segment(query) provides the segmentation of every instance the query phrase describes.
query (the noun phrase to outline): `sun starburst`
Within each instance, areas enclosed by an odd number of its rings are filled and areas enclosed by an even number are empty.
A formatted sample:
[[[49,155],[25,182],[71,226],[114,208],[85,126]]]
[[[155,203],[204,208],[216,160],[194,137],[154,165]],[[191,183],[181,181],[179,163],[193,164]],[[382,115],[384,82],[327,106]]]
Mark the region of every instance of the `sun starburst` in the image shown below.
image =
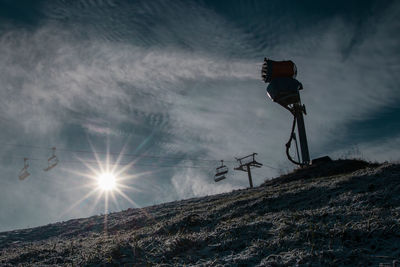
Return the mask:
[[[68,169],[68,172],[80,177],[84,177],[87,183],[81,184],[80,188],[88,188],[89,190],[84,196],[71,205],[68,209],[63,211],[60,215],[61,217],[75,208],[84,201],[90,198],[94,200],[93,209],[100,204],[101,199],[104,199],[104,212],[105,216],[104,221],[104,229],[107,230],[107,215],[110,210],[110,201],[119,210],[121,210],[118,199],[122,199],[127,201],[136,208],[140,206],[124,191],[130,190],[131,192],[140,191],[139,189],[129,185],[130,181],[144,175],[148,175],[154,171],[133,174],[129,174],[135,166],[135,164],[139,158],[133,161],[127,163],[123,163],[122,160],[124,149],[119,153],[116,160],[111,160],[111,154],[107,152],[105,159],[101,159],[99,153],[98,154],[91,145],[95,161],[84,159],[77,157],[80,162],[86,167],[86,171],[79,171]]]
[[[102,173],[97,177],[98,183],[99,188],[106,191],[110,191],[115,189],[117,186],[115,174],[106,172],[107,173]]]

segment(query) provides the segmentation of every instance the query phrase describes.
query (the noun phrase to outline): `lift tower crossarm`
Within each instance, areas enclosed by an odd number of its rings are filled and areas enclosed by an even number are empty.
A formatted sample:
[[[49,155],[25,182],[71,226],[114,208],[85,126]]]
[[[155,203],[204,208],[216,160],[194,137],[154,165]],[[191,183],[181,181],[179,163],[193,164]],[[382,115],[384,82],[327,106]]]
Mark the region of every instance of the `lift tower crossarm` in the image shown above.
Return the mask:
[[[239,166],[235,168],[234,169],[234,170],[243,171],[248,173],[248,176],[250,188],[253,188],[253,185],[251,171],[251,167],[254,167],[259,168],[263,165],[255,160],[255,155],[256,157],[257,153],[254,153],[247,156],[241,158],[237,158],[235,159],[239,162]]]

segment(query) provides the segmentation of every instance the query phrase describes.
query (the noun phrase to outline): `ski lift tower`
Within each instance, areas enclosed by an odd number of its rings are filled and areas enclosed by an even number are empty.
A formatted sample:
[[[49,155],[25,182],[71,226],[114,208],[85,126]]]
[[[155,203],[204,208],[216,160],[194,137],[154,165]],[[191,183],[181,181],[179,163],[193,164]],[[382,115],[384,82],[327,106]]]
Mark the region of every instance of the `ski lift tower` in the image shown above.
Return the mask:
[[[292,131],[289,140],[286,145],[286,152],[288,159],[292,162],[301,166],[306,166],[310,164],[310,160],[303,114],[306,115],[306,109],[304,104],[302,106],[299,91],[303,89],[303,87],[301,83],[295,79],[297,75],[297,66],[291,61],[275,61],[265,58],[261,73],[263,81],[270,84],[267,87],[267,93],[270,98],[291,112],[294,118],[293,117]],[[294,140],[294,131],[297,124],[301,152],[301,161],[296,161],[290,156],[289,151],[292,140]]]
[[[254,153],[247,156],[240,158],[236,158],[237,162],[238,160],[239,166],[233,169],[243,171],[248,173],[248,176],[250,188],[253,188],[253,185],[251,171],[251,167],[254,167],[259,168],[263,165],[255,160],[255,155],[256,157],[257,153]]]

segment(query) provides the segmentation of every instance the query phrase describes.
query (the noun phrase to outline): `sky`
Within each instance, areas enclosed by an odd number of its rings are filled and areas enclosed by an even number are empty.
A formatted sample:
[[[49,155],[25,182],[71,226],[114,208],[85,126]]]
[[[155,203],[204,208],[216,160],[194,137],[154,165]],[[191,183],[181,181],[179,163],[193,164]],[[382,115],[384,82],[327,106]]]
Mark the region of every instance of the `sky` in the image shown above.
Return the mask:
[[[335,159],[356,157],[372,161],[398,161],[400,157],[399,87],[400,53],[400,4],[395,1],[186,1],[51,0],[46,1],[0,0],[0,122],[1,126],[0,137],[0,231],[37,226],[65,220],[246,188],[248,184],[246,173],[234,171],[236,158],[257,152],[257,160],[265,166],[252,172],[255,185],[296,168],[286,158],[285,147],[291,128],[291,114],[266,96],[266,85],[261,79],[260,71],[264,56],[276,60],[293,60],[298,68],[297,78],[304,86],[300,96],[307,109],[305,121],[311,158],[328,155]],[[120,191],[107,198],[97,190],[92,178],[107,169],[107,158],[111,169],[122,177]],[[212,179],[220,160],[224,160],[229,168],[228,178],[216,184]],[[55,147],[59,164],[49,171],[43,171],[51,154],[51,147]],[[22,181],[17,178],[24,162],[28,157],[30,177]]]

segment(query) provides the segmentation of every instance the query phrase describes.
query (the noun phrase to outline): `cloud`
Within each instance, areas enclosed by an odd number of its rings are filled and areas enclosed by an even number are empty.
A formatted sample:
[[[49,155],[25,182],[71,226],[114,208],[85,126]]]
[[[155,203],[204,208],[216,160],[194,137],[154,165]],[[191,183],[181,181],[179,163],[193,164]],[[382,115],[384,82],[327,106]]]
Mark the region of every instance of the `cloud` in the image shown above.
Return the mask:
[[[209,176],[202,175],[201,173],[188,169],[177,173],[172,177],[171,181],[173,185],[177,191],[178,196],[183,199],[188,198],[209,195],[221,193],[230,191],[241,188],[237,185],[235,186],[231,184],[227,183],[218,184],[210,183],[210,179]]]
[[[144,47],[139,45],[99,39],[92,35],[86,39],[81,37],[73,26],[67,27],[57,22],[48,22],[33,30],[11,28],[0,39],[0,53],[3,59],[0,80],[3,89],[0,93],[3,125],[7,124],[14,129],[1,132],[1,140],[5,143],[19,143],[43,147],[57,146],[71,149],[86,141],[87,135],[103,137],[111,135],[121,139],[121,132],[129,132],[130,138],[147,139],[147,129],[156,129],[167,135],[175,133],[169,131],[180,119],[171,110],[171,106],[179,105],[185,102],[188,86],[211,80],[227,81],[232,80],[242,81],[255,79],[254,63],[242,60],[232,60],[227,57],[216,58],[201,51],[192,52],[179,48]],[[47,158],[47,151],[24,147],[18,148],[12,147],[7,151],[3,151],[3,157],[18,156],[12,165],[2,166],[3,172],[9,182],[8,189],[12,192],[18,192],[19,197],[15,198],[16,208],[25,213],[42,205],[42,210],[24,222],[8,209],[10,219],[0,224],[15,227],[40,224],[48,220],[54,220],[54,214],[67,209],[78,199],[84,195],[81,190],[70,191],[64,189],[78,187],[83,182],[70,174],[61,174],[58,169],[48,174],[53,177],[62,176],[47,183],[41,183],[41,166],[45,161],[32,161],[30,169],[32,176],[23,184],[18,182],[14,173],[21,167],[20,157]],[[166,194],[164,200],[180,198],[171,187],[171,192]],[[166,146],[154,149],[164,155],[177,151],[170,151]],[[72,211],[69,216],[85,216],[81,211],[90,209],[85,208]],[[11,199],[11,195],[2,195],[3,203],[5,209]],[[142,196],[142,204],[151,201],[149,196]],[[59,157],[67,160],[74,157],[65,153]],[[170,175],[166,171],[159,178],[160,182]],[[88,207],[91,203],[84,203],[82,207]],[[129,126],[121,131],[121,127],[125,125]],[[28,194],[34,199],[26,199]],[[86,171],[81,166],[78,170]],[[195,151],[194,147],[187,150]],[[102,145],[97,142],[95,146]]]
[[[295,61],[299,70],[298,78],[306,88],[301,92],[303,101],[307,107],[306,125],[308,133],[309,144],[312,157],[334,153],[340,140],[346,140],[348,125],[356,121],[367,119],[375,113],[395,104],[398,99],[397,91],[399,80],[394,74],[399,72],[398,56],[399,38],[394,33],[399,26],[394,14],[398,13],[399,5],[395,5],[377,16],[365,21],[362,27],[363,35],[359,36],[361,30],[348,21],[338,17],[289,35],[291,40],[286,39],[272,47],[268,46],[260,57],[269,56],[274,59],[291,59]],[[196,85],[193,90],[182,99],[182,104],[171,106],[171,112],[175,118],[179,118],[173,128],[176,145],[182,151],[189,149],[202,150],[207,156],[227,159],[255,152],[260,152],[260,161],[285,170],[289,166],[285,165],[284,144],[288,137],[290,125],[290,115],[283,109],[265,98],[265,85],[258,81],[243,81],[245,82],[213,81]],[[383,159],[388,155],[381,149],[376,158]],[[277,174],[276,170],[266,169],[266,176]],[[345,142],[359,142],[362,140],[349,140]],[[259,55],[260,51],[254,51],[254,56]],[[354,39],[360,40],[354,45]]]
[[[398,151],[398,148],[400,144],[400,135],[398,135],[388,138],[383,138],[375,141],[361,142],[352,145],[346,148],[335,151],[332,154],[340,158],[358,158],[374,162],[382,162],[386,161],[391,162],[399,162],[400,158]]]
[[[336,140],[346,139],[347,124],[366,118],[392,104],[397,98],[398,79],[395,74],[399,72],[397,22],[394,16],[399,8],[398,4],[366,21],[360,28],[340,17],[323,21],[306,29],[295,31],[290,26],[281,26],[292,31],[286,36],[279,36],[260,45],[259,40],[230,21],[202,5],[194,2],[140,2],[134,5],[115,1],[50,1],[42,9],[46,19],[35,29],[10,28],[0,38],[1,74],[0,107],[2,125],[7,126],[0,136],[2,142],[78,148],[90,137],[96,146],[102,146],[102,140],[108,138],[114,151],[128,142],[127,150],[192,158],[225,159],[233,174],[234,158],[257,152],[259,161],[277,169],[265,167],[254,172],[255,185],[293,167],[286,160],[284,145],[289,136],[291,115],[266,97],[265,87],[260,78],[260,63],[265,56],[278,60],[291,59],[296,62],[299,70],[298,78],[303,84],[302,100],[307,106],[306,124],[312,157],[343,151],[335,145]],[[160,161],[156,164],[192,164],[201,168],[164,170],[151,175],[149,180],[136,181],[148,193],[137,194],[133,196],[141,205],[164,201],[224,192],[248,185],[246,173],[237,173],[219,184],[212,183],[213,171],[219,162],[197,161]],[[81,182],[75,177],[65,175],[65,179],[46,185],[32,179],[32,183],[21,189],[12,173],[22,164],[20,160],[4,168],[12,189],[21,191],[15,208],[23,206],[30,188],[43,192],[54,190],[60,200],[56,202],[46,193],[38,198],[37,203],[56,210],[64,209],[80,196],[82,192],[67,193],[64,189],[72,178],[77,187]],[[382,160],[387,155],[384,150],[376,149],[368,153]],[[18,155],[37,155],[38,151],[19,149]],[[2,152],[5,159],[13,149]],[[73,216],[86,216],[78,210]],[[370,147],[367,141],[360,150]],[[45,158],[48,151],[41,151]]]

